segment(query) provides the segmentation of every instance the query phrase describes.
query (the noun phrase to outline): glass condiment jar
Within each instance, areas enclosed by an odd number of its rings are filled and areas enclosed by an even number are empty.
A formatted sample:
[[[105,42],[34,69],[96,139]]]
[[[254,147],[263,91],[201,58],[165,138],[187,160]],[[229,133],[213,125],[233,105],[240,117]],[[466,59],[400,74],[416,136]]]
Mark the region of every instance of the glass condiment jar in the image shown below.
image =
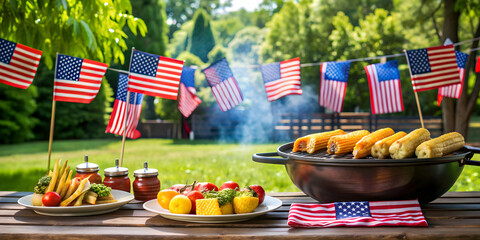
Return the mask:
[[[131,184],[130,180],[128,176],[128,168],[123,167],[119,167],[119,161],[117,158],[115,161],[115,167],[111,167],[104,170],[104,173],[105,177],[103,181],[104,185],[113,188],[111,189],[115,189],[123,191],[130,192],[131,188]]]
[[[134,175],[135,179],[133,183],[133,188],[135,199],[141,201],[146,201],[156,199],[157,195],[160,190],[160,182],[158,178],[158,170],[156,169],[148,168],[148,164],[146,161],[144,164],[144,169],[139,169],[134,171]]]
[[[86,161],[76,166],[76,173],[75,177],[78,178],[82,179],[87,178],[89,179],[90,183],[94,183],[101,184],[102,182],[102,177],[99,173],[99,167],[97,164],[88,162],[88,156],[86,155],[84,159]]]

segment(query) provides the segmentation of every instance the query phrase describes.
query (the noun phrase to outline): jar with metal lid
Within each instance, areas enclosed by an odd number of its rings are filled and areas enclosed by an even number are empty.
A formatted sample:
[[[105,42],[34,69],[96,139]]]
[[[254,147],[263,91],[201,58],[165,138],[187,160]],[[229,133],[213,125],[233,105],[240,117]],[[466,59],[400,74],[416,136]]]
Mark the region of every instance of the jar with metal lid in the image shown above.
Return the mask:
[[[94,183],[101,184],[102,182],[102,177],[99,173],[99,167],[97,164],[88,162],[88,156],[86,155],[84,159],[86,161],[76,166],[76,173],[75,177],[78,178],[83,179],[88,178],[90,182],[90,183]]]
[[[160,190],[160,182],[158,178],[158,169],[148,168],[148,164],[146,161],[144,164],[144,169],[139,169],[134,171],[134,175],[135,179],[133,183],[133,188],[135,199],[141,201],[146,201],[156,199],[157,195]]]
[[[117,158],[115,161],[115,167],[111,167],[104,170],[104,173],[105,177],[103,181],[104,185],[112,188],[113,189],[129,192],[130,192],[131,188],[131,184],[130,180],[128,176],[128,168],[122,167],[119,166],[119,161]]]

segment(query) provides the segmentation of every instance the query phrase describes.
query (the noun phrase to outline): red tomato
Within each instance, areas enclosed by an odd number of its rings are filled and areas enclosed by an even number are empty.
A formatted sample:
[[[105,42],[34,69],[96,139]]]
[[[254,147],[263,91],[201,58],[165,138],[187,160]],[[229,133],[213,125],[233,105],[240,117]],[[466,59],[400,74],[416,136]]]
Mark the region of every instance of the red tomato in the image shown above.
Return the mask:
[[[250,185],[249,187],[254,190],[257,194],[259,199],[259,204],[261,204],[264,200],[265,196],[265,192],[263,188],[259,185]]]
[[[218,191],[218,187],[212,183],[206,182],[196,183],[194,190],[200,191],[201,192],[214,191]]]
[[[192,204],[191,213],[195,214],[196,212],[196,200],[198,199],[202,199],[204,198],[201,192],[195,190],[190,192],[187,195],[187,197],[191,200]]]
[[[219,189],[219,191],[223,190],[224,189],[234,189],[238,190],[239,189],[239,185],[236,182],[232,181],[228,181],[224,183],[223,183]]]
[[[55,192],[49,192],[45,193],[42,199],[42,202],[44,206],[58,206],[61,200],[61,198],[59,194]]]
[[[185,187],[185,184],[176,184],[172,186],[168,189],[170,189],[178,192],[180,192],[181,189]]]

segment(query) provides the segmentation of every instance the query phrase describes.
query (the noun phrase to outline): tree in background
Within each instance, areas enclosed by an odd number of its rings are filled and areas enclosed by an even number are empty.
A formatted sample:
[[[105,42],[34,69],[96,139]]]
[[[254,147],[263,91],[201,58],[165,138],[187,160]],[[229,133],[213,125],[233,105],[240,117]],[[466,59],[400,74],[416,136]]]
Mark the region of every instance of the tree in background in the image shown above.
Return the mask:
[[[204,62],[208,62],[208,54],[215,46],[215,39],[212,30],[210,22],[210,17],[206,11],[202,9],[198,9],[193,19],[194,25],[189,41],[188,47],[188,51],[197,56]]]

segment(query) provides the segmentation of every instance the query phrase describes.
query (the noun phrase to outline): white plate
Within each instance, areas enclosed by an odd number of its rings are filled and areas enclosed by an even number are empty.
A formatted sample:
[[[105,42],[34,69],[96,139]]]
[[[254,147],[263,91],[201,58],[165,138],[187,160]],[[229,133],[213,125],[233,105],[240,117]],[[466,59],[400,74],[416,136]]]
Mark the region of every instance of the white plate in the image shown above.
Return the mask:
[[[191,214],[177,214],[171,213],[167,210],[161,207],[158,203],[156,199],[151,200],[143,204],[143,208],[148,211],[160,214],[162,217],[174,220],[180,221],[202,223],[220,223],[235,222],[244,221],[264,214],[268,212],[273,211],[281,206],[282,206],[282,201],[276,198],[268,196],[265,196],[264,202],[257,207],[254,212],[250,213],[240,214],[216,215],[212,216],[199,215]]]
[[[111,190],[113,197],[118,201],[113,203],[100,204],[96,205],[87,205],[72,207],[74,206],[64,207],[55,207],[33,206],[31,202],[33,194],[29,195],[23,197],[18,200],[18,204],[26,207],[31,209],[37,213],[37,214],[53,216],[80,216],[95,215],[107,213],[112,212],[118,210],[122,206],[134,199],[133,195],[127,192],[118,190]]]

